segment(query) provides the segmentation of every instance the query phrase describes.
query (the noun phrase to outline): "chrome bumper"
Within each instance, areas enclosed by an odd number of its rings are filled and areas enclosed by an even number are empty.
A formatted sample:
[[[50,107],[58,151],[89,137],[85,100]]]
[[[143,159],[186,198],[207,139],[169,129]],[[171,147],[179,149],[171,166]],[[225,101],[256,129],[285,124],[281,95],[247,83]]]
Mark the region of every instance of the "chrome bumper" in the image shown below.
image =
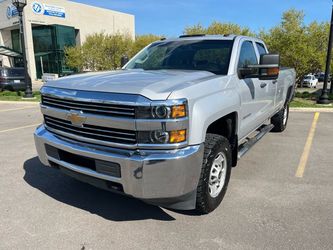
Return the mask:
[[[176,150],[129,150],[109,148],[97,148],[87,144],[82,144],[66,140],[54,135],[45,129],[44,124],[36,129],[34,134],[35,142],[38,154],[41,161],[44,165],[50,166],[50,161],[66,169],[88,176],[103,180],[121,184],[125,194],[144,200],[160,200],[178,197],[183,197],[191,193],[196,190],[200,176],[203,153],[203,145],[189,146],[185,148]],[[70,153],[94,159],[116,163],[120,165],[121,173],[121,177],[119,178],[99,173],[87,168],[56,159],[47,154],[45,147],[46,144]]]

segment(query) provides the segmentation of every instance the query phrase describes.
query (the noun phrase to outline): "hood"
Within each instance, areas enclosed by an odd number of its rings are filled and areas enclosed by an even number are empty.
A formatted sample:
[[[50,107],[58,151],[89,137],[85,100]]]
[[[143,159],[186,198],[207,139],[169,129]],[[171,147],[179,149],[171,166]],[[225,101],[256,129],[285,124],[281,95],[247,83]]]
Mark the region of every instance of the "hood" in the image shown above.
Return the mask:
[[[168,70],[145,71],[143,70],[121,70],[119,71],[115,71],[91,73],[82,74],[64,77],[54,81],[48,81],[45,86],[69,89],[115,93],[138,94],[146,97],[152,100],[166,100],[175,88],[181,84],[200,82],[206,79],[209,79],[216,76],[215,74],[205,71]]]

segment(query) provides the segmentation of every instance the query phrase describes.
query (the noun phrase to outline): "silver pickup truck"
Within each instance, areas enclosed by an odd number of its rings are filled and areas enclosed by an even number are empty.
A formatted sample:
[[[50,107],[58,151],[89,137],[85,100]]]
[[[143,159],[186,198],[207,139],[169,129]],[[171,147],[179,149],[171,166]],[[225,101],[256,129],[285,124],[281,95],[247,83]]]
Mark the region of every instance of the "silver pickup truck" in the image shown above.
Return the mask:
[[[56,168],[68,175],[101,188],[137,198],[149,203],[170,208],[187,210],[195,209],[200,213],[208,213],[214,210],[221,202],[226,192],[232,168],[247,151],[269,131],[281,132],[286,128],[289,112],[289,103],[294,95],[295,75],[294,69],[282,69],[279,64],[279,54],[269,54],[263,41],[250,37],[229,35],[219,36],[192,35],[180,37],[176,39],[163,39],[147,46],[118,71],[91,73],[66,77],[46,83],[42,89],[41,111],[45,122],[36,129],[34,136],[39,158],[44,165]]]

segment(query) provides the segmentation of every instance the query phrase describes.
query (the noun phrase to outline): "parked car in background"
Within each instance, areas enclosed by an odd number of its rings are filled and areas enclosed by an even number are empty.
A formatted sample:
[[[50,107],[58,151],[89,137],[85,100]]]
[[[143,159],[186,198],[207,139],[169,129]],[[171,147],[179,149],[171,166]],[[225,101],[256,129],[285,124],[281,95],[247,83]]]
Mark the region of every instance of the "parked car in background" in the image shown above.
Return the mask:
[[[0,91],[7,90],[14,91],[18,91],[25,90],[24,73],[24,68],[14,68],[4,67],[0,67]]]
[[[316,88],[318,83],[318,79],[313,75],[309,74],[310,75],[306,75],[303,79],[301,85],[301,87],[303,87]]]

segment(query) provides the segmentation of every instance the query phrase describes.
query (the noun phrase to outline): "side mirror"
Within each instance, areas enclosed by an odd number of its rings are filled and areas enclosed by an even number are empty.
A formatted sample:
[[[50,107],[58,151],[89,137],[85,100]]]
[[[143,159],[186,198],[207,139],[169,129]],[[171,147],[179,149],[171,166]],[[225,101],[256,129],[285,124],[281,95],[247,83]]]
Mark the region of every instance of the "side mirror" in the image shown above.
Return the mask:
[[[261,55],[260,60],[260,64],[261,68],[259,68],[259,79],[262,80],[275,80],[278,78],[280,69],[280,55],[278,54],[267,54],[265,55]]]
[[[121,58],[121,67],[125,66],[129,60],[128,56],[127,55],[123,55]]]
[[[258,65],[248,65],[244,68],[239,69],[239,74],[240,78],[244,79],[245,78],[258,78],[261,80],[275,80],[278,78],[280,69],[280,56],[277,54],[265,54],[260,56],[260,64]]]

